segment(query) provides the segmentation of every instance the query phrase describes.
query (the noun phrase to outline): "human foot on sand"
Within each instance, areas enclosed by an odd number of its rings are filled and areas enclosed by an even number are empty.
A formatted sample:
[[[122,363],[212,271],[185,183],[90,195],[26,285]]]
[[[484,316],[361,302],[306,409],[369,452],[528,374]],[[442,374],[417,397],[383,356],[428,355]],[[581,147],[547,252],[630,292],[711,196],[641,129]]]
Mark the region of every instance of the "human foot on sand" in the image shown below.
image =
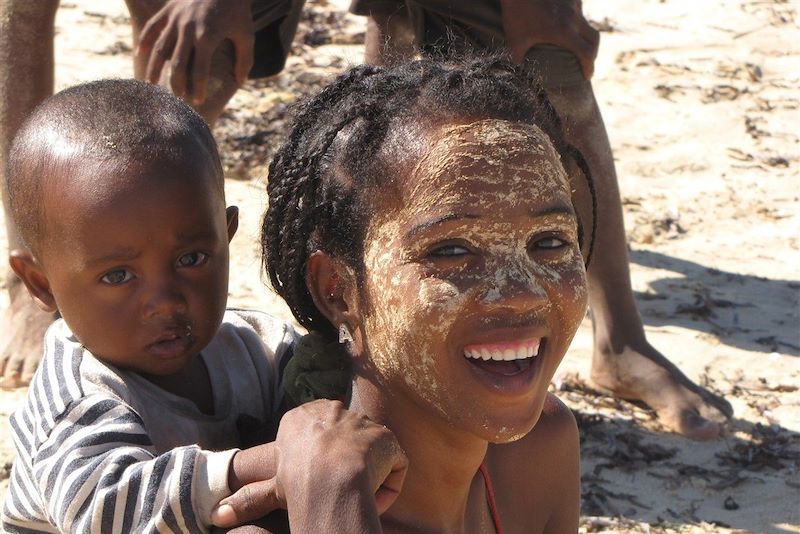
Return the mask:
[[[675,366],[645,340],[635,345],[626,346],[617,351],[607,346],[603,347],[596,342],[592,363],[591,380],[596,386],[609,392],[616,397],[643,402],[655,411],[661,423],[669,429],[696,440],[710,440],[720,437],[724,429],[724,421],[732,416],[733,410],[729,402],[694,383]]]
[[[43,336],[46,329],[53,322],[53,316],[40,310],[29,297],[22,284],[14,275],[10,275],[8,279],[10,304],[3,314],[2,325],[14,335],[7,336],[0,347],[0,387],[9,389],[28,385],[32,378],[41,357]]]

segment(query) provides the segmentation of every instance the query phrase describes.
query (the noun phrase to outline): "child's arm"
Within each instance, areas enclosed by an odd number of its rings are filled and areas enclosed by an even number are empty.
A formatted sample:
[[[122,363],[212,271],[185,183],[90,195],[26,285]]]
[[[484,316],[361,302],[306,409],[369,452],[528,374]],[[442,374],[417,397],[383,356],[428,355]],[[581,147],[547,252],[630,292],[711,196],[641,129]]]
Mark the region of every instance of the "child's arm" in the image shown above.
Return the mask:
[[[289,411],[281,421],[276,442],[238,452],[231,465],[230,486],[236,493],[223,500],[212,517],[216,526],[229,527],[261,517],[278,507],[288,507],[291,530],[298,532],[380,532],[379,514],[385,511],[398,496],[407,467],[407,460],[392,433],[385,427],[347,410],[338,401],[314,401]]]
[[[36,447],[30,460],[29,485],[19,485],[19,500],[34,499],[46,507],[49,518],[62,532],[152,532],[170,530],[178,532],[205,532],[210,524],[210,511],[217,501],[230,493],[227,482],[228,467],[235,450],[216,452],[203,451],[197,446],[180,447],[157,456],[141,419],[131,408],[118,400],[101,395],[91,395],[80,399],[66,409],[53,424],[51,433]],[[37,437],[17,431],[18,448],[24,455],[30,450],[27,441],[33,442]]]

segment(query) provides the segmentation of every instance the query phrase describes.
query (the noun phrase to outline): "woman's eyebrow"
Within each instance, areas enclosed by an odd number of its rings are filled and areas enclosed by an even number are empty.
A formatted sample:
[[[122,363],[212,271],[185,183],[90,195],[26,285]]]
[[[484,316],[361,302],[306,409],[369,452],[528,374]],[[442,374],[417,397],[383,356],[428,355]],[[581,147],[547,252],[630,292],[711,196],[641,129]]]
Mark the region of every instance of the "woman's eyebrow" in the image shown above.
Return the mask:
[[[571,204],[563,203],[559,202],[559,203],[546,207],[542,209],[532,210],[530,216],[536,218],[559,215],[564,215],[574,217],[576,216],[575,210]]]
[[[422,222],[415,225],[405,233],[405,238],[411,238],[422,233],[431,228],[446,223],[462,220],[472,220],[480,218],[480,215],[472,213],[449,213]],[[532,210],[529,215],[533,218],[542,218],[561,215],[571,217],[576,217],[574,209],[569,203],[559,203],[540,209]]]
[[[450,213],[427,220],[413,226],[405,235],[408,238],[413,237],[435,226],[448,222],[466,219],[476,219],[480,217],[479,215],[467,213]]]

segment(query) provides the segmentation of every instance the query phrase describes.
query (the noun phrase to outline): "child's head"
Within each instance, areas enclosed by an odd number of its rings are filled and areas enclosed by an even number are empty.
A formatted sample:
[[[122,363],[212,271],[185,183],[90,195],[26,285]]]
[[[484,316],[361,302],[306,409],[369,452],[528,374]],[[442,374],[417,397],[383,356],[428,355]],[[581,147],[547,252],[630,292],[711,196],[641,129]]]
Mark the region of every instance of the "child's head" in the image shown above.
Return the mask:
[[[458,65],[422,60],[390,70],[361,66],[344,75],[301,109],[289,140],[270,167],[269,208],[263,227],[265,262],[272,282],[303,326],[332,336],[342,322],[354,333],[351,348],[358,372],[392,392],[394,402],[408,401],[491,441],[505,441],[527,433],[538,418],[549,382],[585,312],[587,294],[579,228],[565,167],[588,170],[579,153],[565,142],[557,116],[540,87],[506,62],[489,59]]]
[[[81,343],[100,359],[147,374],[169,375],[183,368],[212,338],[220,324],[227,297],[228,269],[228,242],[237,226],[236,208],[226,211],[222,170],[213,136],[200,116],[170,93],[156,86],[132,80],[103,80],[73,87],[48,98],[31,115],[16,136],[9,159],[6,186],[12,214],[20,234],[30,252],[12,251],[11,264],[41,308],[59,312]]]

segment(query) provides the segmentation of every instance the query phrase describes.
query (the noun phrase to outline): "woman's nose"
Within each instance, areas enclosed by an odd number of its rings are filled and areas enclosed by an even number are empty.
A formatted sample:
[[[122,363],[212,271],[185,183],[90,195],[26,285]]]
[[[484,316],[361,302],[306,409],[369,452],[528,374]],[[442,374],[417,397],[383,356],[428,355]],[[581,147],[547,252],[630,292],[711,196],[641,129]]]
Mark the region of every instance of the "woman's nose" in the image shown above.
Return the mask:
[[[488,281],[482,294],[479,299],[482,305],[491,308],[504,308],[513,310],[517,312],[524,312],[537,309],[545,305],[549,300],[542,281],[528,269],[512,267],[495,271],[494,275],[488,277]]]

